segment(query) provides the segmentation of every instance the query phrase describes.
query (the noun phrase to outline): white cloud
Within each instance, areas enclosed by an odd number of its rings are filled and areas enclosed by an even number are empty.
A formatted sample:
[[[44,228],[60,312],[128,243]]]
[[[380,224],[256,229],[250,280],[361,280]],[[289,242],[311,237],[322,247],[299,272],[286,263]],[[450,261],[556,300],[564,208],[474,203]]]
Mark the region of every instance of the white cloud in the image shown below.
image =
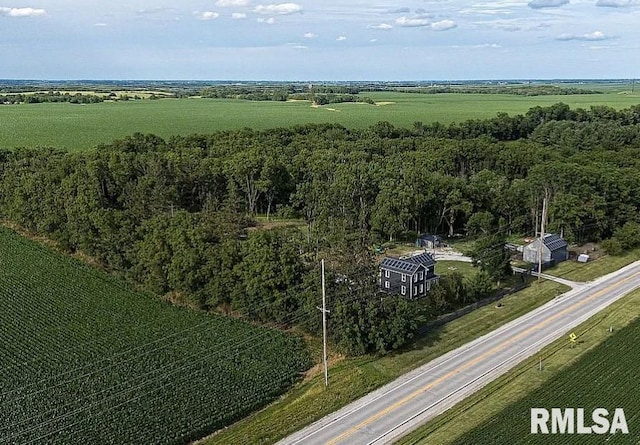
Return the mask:
[[[393,28],[393,26],[386,23],[381,23],[383,24],[371,25],[368,27],[372,29],[385,30],[389,30]]]
[[[410,8],[406,7],[399,7],[401,8],[392,9],[387,11],[387,13],[391,14],[395,14],[410,13]]]
[[[502,48],[502,46],[498,44],[494,43],[483,43],[485,44],[469,45],[453,45],[452,48],[460,48],[464,49],[465,48],[482,49],[486,48],[495,49]]]
[[[210,11],[204,11],[206,12],[202,12],[196,13],[196,16],[201,20],[212,20],[217,18],[221,15],[219,13]]]
[[[295,3],[281,3],[279,4],[257,5],[253,11],[259,14],[278,15],[282,15],[293,14],[301,11],[302,7]]]
[[[635,6],[640,5],[640,0],[599,0],[596,2],[596,6],[604,7],[608,7],[621,8]]]
[[[343,41],[347,40],[347,37],[345,36],[340,36],[335,40],[339,41]]]
[[[152,8],[148,9],[144,8],[136,10],[136,15],[143,16],[147,15],[148,16],[160,14],[162,13],[174,11],[172,8],[159,7],[157,8]]]
[[[40,16],[46,14],[46,11],[43,9],[37,9],[29,7],[19,8],[0,7],[0,15],[12,17],[23,17]]]
[[[102,22],[100,23],[94,23],[93,27],[94,26],[99,27],[105,27],[109,25],[106,23],[102,23]]]
[[[270,25],[275,24],[276,22],[275,18],[271,17],[267,18],[258,18],[256,22],[263,23]]]
[[[232,13],[231,17],[234,19],[245,19],[247,18],[247,14],[245,13]]]
[[[481,10],[477,9],[466,9],[458,11],[462,14],[475,14],[494,15],[492,16],[501,15],[512,15],[513,11],[506,9],[485,9]]]
[[[308,32],[303,35],[304,38],[311,39],[318,37],[317,35],[311,32]]]
[[[551,27],[550,23],[536,22],[530,19],[521,19],[502,19],[471,22],[476,26],[480,28],[505,31],[509,32],[524,31],[532,31],[546,29]]]
[[[535,9],[548,8],[559,7],[564,5],[569,4],[569,0],[531,0],[528,4],[528,6]]]
[[[557,40],[566,41],[574,40],[589,41],[600,41],[609,39],[610,38],[600,31],[594,31],[594,32],[581,35],[567,34],[563,34],[557,37]]]
[[[215,4],[219,7],[230,7],[245,6],[249,4],[249,0],[217,0]]]
[[[369,41],[370,43],[374,43],[377,42],[378,39],[372,38],[374,39],[370,39]]]
[[[396,19],[395,22],[398,26],[407,27],[421,27],[428,26],[432,23],[429,20],[421,18],[412,18],[403,16]]]
[[[435,22],[430,25],[431,29],[435,30],[436,31],[444,31],[452,29],[457,27],[457,25],[454,21],[450,20],[444,20],[436,22]]]

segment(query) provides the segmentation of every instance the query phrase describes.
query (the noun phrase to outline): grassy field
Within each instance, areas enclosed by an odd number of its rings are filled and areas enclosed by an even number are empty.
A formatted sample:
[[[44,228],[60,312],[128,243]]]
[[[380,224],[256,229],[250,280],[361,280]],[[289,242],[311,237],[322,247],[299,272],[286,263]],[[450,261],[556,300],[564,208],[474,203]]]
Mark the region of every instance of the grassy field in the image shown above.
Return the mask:
[[[338,123],[350,128],[364,128],[381,121],[388,121],[397,126],[410,128],[416,120],[428,123],[438,121],[446,123],[471,119],[493,117],[498,111],[513,114],[524,113],[532,106],[546,106],[561,102],[577,107],[587,108],[592,105],[608,105],[619,109],[640,103],[640,94],[624,94],[615,91],[596,95],[546,96],[529,97],[499,94],[427,94],[386,92],[364,93],[383,105],[376,106],[360,103],[333,104],[321,107],[311,107],[309,102],[300,101],[282,102],[254,102],[242,100],[206,99],[197,98],[185,99],[142,100],[81,105],[64,103],[27,104],[0,106],[0,148],[47,146],[77,150],[87,149],[138,132],[155,134],[165,138],[175,135],[184,135],[250,127],[257,129],[289,126],[308,123]]]
[[[612,305],[574,330],[578,337],[577,346],[570,347],[566,338],[560,339],[545,348],[536,356],[526,360],[516,368],[416,431],[396,443],[404,445],[431,444],[443,445],[555,444],[562,445],[600,443],[625,444],[637,443],[640,438],[640,418],[638,407],[640,388],[637,384],[637,364],[639,351],[636,340],[640,334],[640,289]],[[533,436],[529,434],[529,411],[531,407],[583,407],[590,413],[594,407],[605,407],[611,411],[616,407],[624,407],[632,436]],[[539,368],[540,357],[543,363],[542,372]],[[615,334],[608,332],[611,326]]]
[[[470,276],[478,272],[479,269],[475,267],[470,263],[457,261],[452,261],[440,260],[436,262],[435,273],[441,276],[447,275],[453,272],[457,272],[465,276]]]
[[[486,306],[436,329],[413,345],[411,349],[383,357],[365,357],[349,359],[330,357],[329,388],[325,389],[323,376],[320,369],[277,402],[260,412],[246,418],[201,443],[209,445],[221,444],[263,444],[272,443],[377,388],[405,373],[500,326],[530,311],[555,297],[559,293],[569,289],[564,286],[550,282],[542,282],[515,294],[506,297],[502,300],[503,306],[499,309],[492,305]]]
[[[619,269],[640,259],[640,249],[634,249],[620,256],[605,256],[593,261],[586,263],[579,263],[576,261],[567,261],[560,263],[552,268],[544,270],[545,273],[570,280],[586,282]]]
[[[298,381],[310,364],[310,355],[301,338],[275,330],[258,327],[229,318],[174,307],[155,298],[135,293],[114,278],[16,235],[5,229],[0,229],[0,335],[2,342],[0,355],[0,443],[129,444],[167,444],[186,443],[225,426],[272,401]]]

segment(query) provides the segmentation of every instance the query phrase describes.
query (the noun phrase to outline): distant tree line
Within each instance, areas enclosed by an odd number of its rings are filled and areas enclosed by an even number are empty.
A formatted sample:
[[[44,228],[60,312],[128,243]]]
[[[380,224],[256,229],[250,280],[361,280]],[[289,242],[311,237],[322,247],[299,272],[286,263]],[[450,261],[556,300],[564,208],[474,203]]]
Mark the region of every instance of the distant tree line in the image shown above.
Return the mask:
[[[287,101],[290,95],[300,91],[293,86],[266,86],[264,87],[252,85],[244,85],[236,86],[223,85],[219,86],[213,86],[207,87],[199,91],[200,96],[206,98],[233,99],[239,99],[257,101]]]
[[[307,100],[316,105],[324,105],[336,103],[355,102],[362,102],[372,104],[375,102],[370,98],[359,96],[360,88],[345,86],[329,86],[325,85],[315,86],[311,85],[303,87],[299,85],[277,86],[260,86],[252,85],[232,86],[224,85],[222,86],[213,86],[205,88],[200,91],[199,95],[204,98],[237,99],[257,101],[276,101],[299,100]]]
[[[451,85],[435,85],[427,87],[396,88],[396,91],[410,93],[433,94],[453,93],[464,94],[504,94],[524,96],[568,95],[589,94],[604,94],[601,91],[575,87],[563,87],[552,85],[493,85],[479,86],[475,85],[469,86]]]
[[[0,104],[12,104],[25,103],[29,104],[36,103],[59,103],[64,102],[68,103],[81,104],[100,103],[105,100],[103,96],[99,95],[83,93],[76,93],[72,94],[67,92],[64,93],[55,91],[57,92],[44,92],[24,93],[0,95]]]
[[[637,245],[640,201],[640,106],[618,111],[605,107],[572,110],[564,104],[534,108],[523,115],[498,114],[495,118],[447,125],[415,123],[412,128],[398,128],[384,121],[359,131],[332,124],[313,124],[259,131],[247,129],[164,139],[151,135],[136,135],[81,152],[70,153],[54,149],[0,150],[0,216],[32,231],[50,237],[70,252],[80,251],[144,289],[181,304],[228,313],[282,326],[296,325],[312,333],[319,333],[319,259],[327,258],[331,339],[345,351],[354,354],[385,351],[405,345],[423,320],[486,296],[506,272],[502,246],[508,233],[535,234],[544,193],[550,196],[548,229],[576,242],[615,238],[627,249]],[[426,232],[448,235],[465,234],[479,238],[475,254],[481,272],[467,280],[453,274],[420,305],[396,297],[380,295],[377,290],[377,269],[371,249],[372,244]],[[256,215],[301,218],[305,228],[255,229]]]

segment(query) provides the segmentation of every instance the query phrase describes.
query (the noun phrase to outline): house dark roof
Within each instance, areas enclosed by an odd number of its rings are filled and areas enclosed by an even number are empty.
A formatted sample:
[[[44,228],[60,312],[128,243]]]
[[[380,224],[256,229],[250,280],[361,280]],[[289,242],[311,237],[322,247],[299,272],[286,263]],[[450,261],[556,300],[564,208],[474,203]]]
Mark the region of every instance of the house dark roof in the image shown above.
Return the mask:
[[[435,261],[431,255],[427,253],[423,253],[418,255],[408,258],[408,261],[418,264],[424,265],[426,267],[431,266],[435,264]]]
[[[435,264],[435,261],[432,256],[427,253],[423,253],[419,255],[404,259],[393,258],[387,257],[382,260],[381,264],[381,268],[410,275],[414,274],[421,266],[428,267]]]
[[[412,275],[419,269],[420,265],[416,263],[405,260],[393,258],[384,258],[381,263],[381,268],[390,270],[395,272],[407,274]]]
[[[565,248],[569,245],[566,241],[555,234],[545,234],[543,241],[544,245],[551,251],[559,250],[560,249]]]
[[[418,237],[419,240],[426,240],[434,242],[442,241],[438,235],[424,234],[423,234]]]

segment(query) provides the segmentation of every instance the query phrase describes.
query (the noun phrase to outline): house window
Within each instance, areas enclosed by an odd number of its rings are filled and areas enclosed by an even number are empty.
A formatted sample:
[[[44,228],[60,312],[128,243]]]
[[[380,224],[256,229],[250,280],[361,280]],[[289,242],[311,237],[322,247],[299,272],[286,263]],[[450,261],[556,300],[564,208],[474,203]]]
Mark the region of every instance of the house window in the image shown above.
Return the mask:
[[[406,282],[406,274],[402,274],[401,276],[401,280],[402,282]]]
[[[417,275],[413,275],[413,281],[416,282],[417,282],[417,277],[418,279]]]
[[[422,284],[420,284],[419,289],[420,293],[422,294],[424,291],[424,285]]]
[[[422,270],[419,274],[419,280],[421,280],[422,282],[424,275],[423,277],[423,273]]]
[[[390,273],[389,270],[385,270],[385,277],[388,278],[390,277]]]
[[[388,289],[390,288],[390,284],[389,281],[385,281],[385,288]]]
[[[406,286],[401,286],[401,293],[402,295],[406,295]]]
[[[418,295],[418,287],[416,286],[414,286],[414,295]]]

